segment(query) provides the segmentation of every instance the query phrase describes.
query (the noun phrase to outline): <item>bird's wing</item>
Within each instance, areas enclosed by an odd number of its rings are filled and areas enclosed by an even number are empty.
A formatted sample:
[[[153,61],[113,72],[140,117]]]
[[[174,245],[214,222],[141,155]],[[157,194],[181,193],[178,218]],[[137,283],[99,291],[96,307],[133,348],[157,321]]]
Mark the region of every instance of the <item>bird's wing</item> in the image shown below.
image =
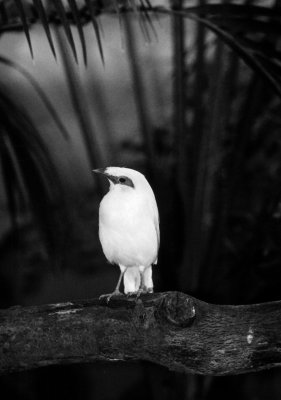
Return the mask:
[[[154,199],[155,200],[150,203],[152,206],[153,219],[156,232],[157,240],[157,244],[158,246],[157,251],[157,255],[158,253],[158,252],[160,244],[160,233],[159,224],[160,222],[158,209],[156,201],[154,194],[153,195]],[[157,256],[153,264],[157,264],[158,258]]]
[[[159,250],[160,242],[160,232],[159,225],[160,221],[158,211],[157,209],[157,215],[154,220],[155,227],[157,236],[158,248]]]

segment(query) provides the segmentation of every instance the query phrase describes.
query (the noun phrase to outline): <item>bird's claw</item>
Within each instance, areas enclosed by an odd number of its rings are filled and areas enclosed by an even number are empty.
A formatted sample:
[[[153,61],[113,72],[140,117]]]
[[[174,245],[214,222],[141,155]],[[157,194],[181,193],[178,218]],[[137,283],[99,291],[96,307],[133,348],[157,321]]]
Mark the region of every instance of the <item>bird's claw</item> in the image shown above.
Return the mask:
[[[131,291],[133,292],[128,292],[126,293],[126,297],[129,298],[137,295],[138,292],[136,291]]]
[[[140,296],[142,294],[147,293],[147,291],[145,289],[141,288],[140,287],[137,291],[131,292],[127,292],[126,294],[127,298],[134,297],[136,297],[136,301]]]
[[[113,292],[108,294],[104,294],[100,296],[99,295],[99,300],[106,299],[107,304],[108,304],[112,297],[119,297],[124,295],[118,290],[116,290]]]
[[[149,288],[145,286],[141,287],[139,289],[136,293],[137,300],[142,294],[148,294],[153,293],[153,287],[149,287]]]

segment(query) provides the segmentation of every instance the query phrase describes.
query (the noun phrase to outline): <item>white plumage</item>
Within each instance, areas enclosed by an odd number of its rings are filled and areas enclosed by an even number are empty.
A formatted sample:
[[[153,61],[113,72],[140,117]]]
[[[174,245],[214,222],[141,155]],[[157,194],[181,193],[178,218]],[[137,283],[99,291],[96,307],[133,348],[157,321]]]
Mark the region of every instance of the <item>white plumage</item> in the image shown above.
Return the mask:
[[[159,218],[157,205],[154,194],[146,178],[138,171],[126,168],[114,167],[106,168],[93,171],[104,175],[109,179],[110,185],[109,192],[105,195],[100,204],[99,213],[99,236],[104,253],[107,259],[111,263],[118,264],[121,271],[117,286],[114,292],[106,296],[108,300],[114,295],[120,295],[119,286],[124,275],[124,292],[127,294],[138,293],[153,292],[152,269],[152,264],[157,264],[157,259],[160,240],[159,225]]]

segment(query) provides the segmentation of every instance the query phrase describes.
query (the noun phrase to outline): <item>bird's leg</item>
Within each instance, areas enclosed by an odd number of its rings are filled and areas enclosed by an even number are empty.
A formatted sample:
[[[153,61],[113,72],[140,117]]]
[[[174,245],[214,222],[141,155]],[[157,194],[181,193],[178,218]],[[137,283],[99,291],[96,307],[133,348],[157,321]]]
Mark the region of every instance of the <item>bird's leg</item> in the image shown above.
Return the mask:
[[[144,279],[145,293],[153,293],[153,287],[152,270],[152,265],[146,268],[145,269],[143,275]]]
[[[128,267],[124,275],[123,281],[124,283],[124,292],[127,296],[128,297],[136,295],[138,291],[140,284],[140,273],[139,268],[138,266],[134,266],[132,267]]]
[[[112,293],[108,294],[104,294],[99,297],[99,299],[107,298],[106,299],[107,303],[109,302],[112,297],[121,296],[122,296],[122,294],[119,289],[120,287],[121,282],[124,274],[127,268],[123,267],[120,266],[121,271],[119,277],[115,290]]]
[[[144,275],[145,267],[141,266],[139,267],[140,275],[140,286],[137,293],[137,299],[141,294],[146,293],[147,293],[147,289],[145,285]]]

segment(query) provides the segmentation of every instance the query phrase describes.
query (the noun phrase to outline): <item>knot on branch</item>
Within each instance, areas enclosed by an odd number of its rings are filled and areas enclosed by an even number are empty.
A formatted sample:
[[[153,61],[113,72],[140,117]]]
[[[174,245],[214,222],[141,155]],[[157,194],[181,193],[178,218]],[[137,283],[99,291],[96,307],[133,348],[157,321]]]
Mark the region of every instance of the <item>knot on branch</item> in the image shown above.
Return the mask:
[[[185,294],[178,292],[173,292],[166,295],[161,301],[159,312],[160,316],[168,321],[174,325],[182,327],[186,327],[192,324],[196,314],[195,307],[193,300]]]
[[[133,321],[136,326],[141,326],[145,329],[147,330],[147,329],[155,327],[156,320],[155,319],[154,310],[155,312],[154,307],[144,307],[144,305],[141,299],[139,299],[135,301],[135,306],[133,314]]]

